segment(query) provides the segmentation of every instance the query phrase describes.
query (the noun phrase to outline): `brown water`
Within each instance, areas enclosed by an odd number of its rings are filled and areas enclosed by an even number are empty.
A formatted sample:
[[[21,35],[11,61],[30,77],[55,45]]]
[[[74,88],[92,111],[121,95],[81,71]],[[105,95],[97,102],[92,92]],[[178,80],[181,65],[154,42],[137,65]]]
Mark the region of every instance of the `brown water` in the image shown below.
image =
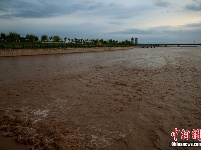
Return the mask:
[[[52,55],[31,56],[9,57],[4,57],[0,58],[0,71],[1,69],[0,79],[1,83],[14,82],[27,79],[33,79],[50,78],[59,75],[64,75],[91,69],[98,66],[109,67],[114,65],[118,65],[122,67],[129,68],[148,69],[161,68],[164,66],[173,64],[175,66],[180,65],[178,61],[181,57],[192,62],[198,63],[201,56],[200,50],[201,48],[182,48],[167,48],[145,49],[125,50],[121,51],[107,52],[96,52],[88,53]],[[195,64],[196,69],[201,66]]]
[[[25,129],[34,128],[34,134],[38,136],[38,130],[45,137],[54,141],[54,138],[47,133],[51,131],[54,136],[60,138],[55,142],[63,149],[125,149],[170,149],[169,144],[173,139],[170,135],[174,128],[185,129],[190,130],[200,128],[201,110],[201,48],[178,47],[168,47],[166,48],[146,48],[148,49],[137,48],[129,50],[72,54],[52,55],[17,57],[4,57],[0,58],[0,108],[3,119],[8,125],[10,121],[16,121],[9,118],[15,117],[24,118],[30,120],[31,124],[27,125]],[[11,115],[6,119],[5,115]],[[30,135],[33,132],[27,131]],[[23,119],[20,124],[23,125]]]
[[[0,134],[0,149],[3,150],[24,150],[27,148],[25,146],[17,143],[11,138],[5,137]]]

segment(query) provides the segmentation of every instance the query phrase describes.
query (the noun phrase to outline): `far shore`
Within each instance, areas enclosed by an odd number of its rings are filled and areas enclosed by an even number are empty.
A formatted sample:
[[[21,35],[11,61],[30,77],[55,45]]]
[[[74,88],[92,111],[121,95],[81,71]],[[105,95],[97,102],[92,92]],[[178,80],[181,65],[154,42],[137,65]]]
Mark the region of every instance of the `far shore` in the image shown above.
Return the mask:
[[[90,52],[110,51],[121,50],[126,50],[134,48],[131,46],[127,47],[102,47],[84,48],[57,48],[39,49],[0,49],[0,57],[4,57],[21,56],[25,56],[42,55],[59,54],[79,53]]]

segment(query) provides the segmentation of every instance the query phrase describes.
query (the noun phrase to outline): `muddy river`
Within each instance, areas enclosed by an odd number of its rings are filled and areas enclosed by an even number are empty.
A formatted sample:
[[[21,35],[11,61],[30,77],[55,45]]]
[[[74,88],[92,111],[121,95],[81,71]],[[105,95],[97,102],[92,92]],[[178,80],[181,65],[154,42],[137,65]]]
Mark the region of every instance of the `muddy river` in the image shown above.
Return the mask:
[[[103,52],[94,52],[74,54],[68,54],[10,57],[0,57],[0,128],[2,135],[11,137],[16,141],[25,145],[29,148],[44,149],[81,149],[127,150],[160,149],[165,150],[178,148],[171,148],[170,145],[175,139],[170,135],[176,128],[180,130],[184,129],[190,131],[201,128],[201,47],[168,47],[164,48],[136,48],[128,50],[124,50]],[[179,142],[186,142],[186,139],[181,140],[182,133],[180,132],[177,137]],[[190,133],[189,141],[199,142],[198,139],[193,139]],[[197,149],[195,148],[185,148],[181,147],[177,149]]]

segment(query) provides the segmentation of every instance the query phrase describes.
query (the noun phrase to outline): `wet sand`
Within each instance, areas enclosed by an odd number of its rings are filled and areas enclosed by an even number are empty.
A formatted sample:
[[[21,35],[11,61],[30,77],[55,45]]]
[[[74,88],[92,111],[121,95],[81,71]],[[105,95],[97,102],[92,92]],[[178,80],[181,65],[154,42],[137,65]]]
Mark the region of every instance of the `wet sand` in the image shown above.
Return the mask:
[[[80,149],[127,150],[160,149],[164,150],[173,149],[185,149],[183,148],[172,148],[169,146],[173,139],[170,135],[174,128],[191,130],[201,128],[201,48],[172,48],[168,48],[143,49],[137,48],[125,51],[99,52],[72,54],[37,56],[30,56],[6,58],[0,58],[0,118],[1,124],[0,129],[4,135],[13,137],[15,141],[25,144],[28,148],[45,149]],[[197,149],[195,148],[184,148],[187,149]]]

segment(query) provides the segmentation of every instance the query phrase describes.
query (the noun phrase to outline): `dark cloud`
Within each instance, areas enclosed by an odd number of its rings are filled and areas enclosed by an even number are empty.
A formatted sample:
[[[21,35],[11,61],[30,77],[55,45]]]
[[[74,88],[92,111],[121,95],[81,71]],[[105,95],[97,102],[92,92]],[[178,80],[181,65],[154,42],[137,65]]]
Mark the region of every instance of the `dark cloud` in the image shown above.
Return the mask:
[[[190,4],[187,4],[185,8],[186,9],[192,11],[201,11],[201,1],[199,0],[192,0],[194,1]]]
[[[79,11],[89,11],[103,7],[103,4],[99,2],[91,2],[87,0],[81,0],[80,2],[74,1],[64,0],[54,1],[56,2],[52,1],[43,0],[43,1],[38,0],[32,1],[22,0],[14,1],[16,0],[11,0],[5,1],[7,0],[1,0],[0,3],[0,10],[10,10],[10,13],[5,15],[1,16],[1,18],[8,17],[12,17],[31,18],[40,18],[63,15],[68,14],[75,13]]]
[[[62,0],[54,1],[42,0],[44,1],[38,0],[31,1],[25,0],[0,0],[0,9],[7,10],[9,10],[9,14],[8,12],[3,15],[0,16],[0,18],[9,18],[13,17],[28,18],[46,18],[54,16],[58,16],[76,13],[80,13],[83,16],[87,16],[85,17],[91,16],[104,17],[112,19],[129,19],[134,17],[140,14],[140,13],[144,13],[153,8],[146,4],[127,6],[114,3],[105,3],[100,1],[84,0],[76,0],[72,1],[68,0]]]
[[[5,11],[6,10],[7,11],[9,7],[11,0],[0,0],[0,11]]]
[[[184,25],[184,27],[197,28],[201,28],[201,22],[197,23],[193,23]]]
[[[171,4],[169,2],[162,0],[156,0],[156,3],[155,1],[156,6],[163,7],[167,7]]]

